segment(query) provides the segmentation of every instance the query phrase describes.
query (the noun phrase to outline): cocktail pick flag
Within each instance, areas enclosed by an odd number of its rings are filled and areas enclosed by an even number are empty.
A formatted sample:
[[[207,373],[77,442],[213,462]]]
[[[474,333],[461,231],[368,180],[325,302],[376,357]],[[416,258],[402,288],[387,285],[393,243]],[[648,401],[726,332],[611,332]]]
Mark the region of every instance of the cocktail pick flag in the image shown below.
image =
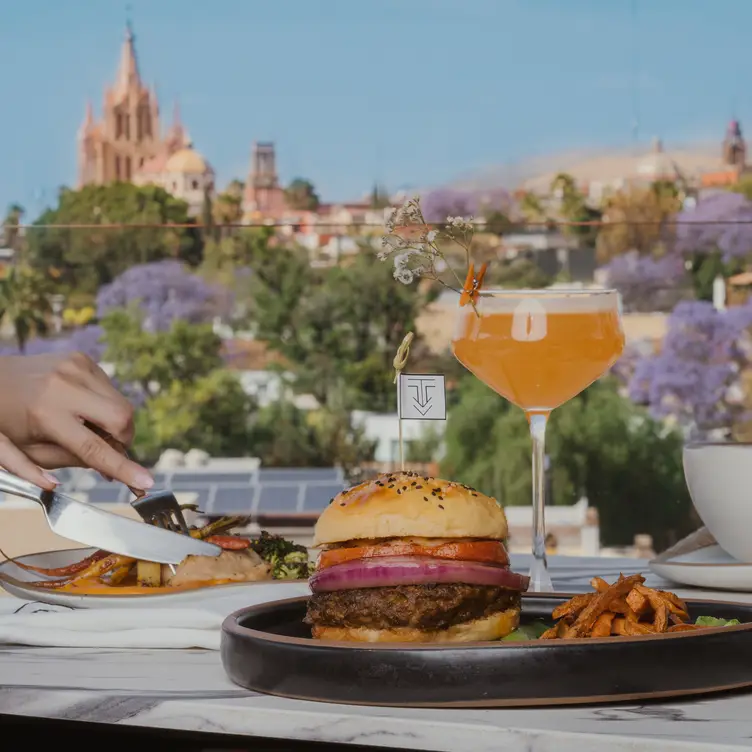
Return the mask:
[[[399,380],[403,370],[407,364],[409,356],[409,349],[414,336],[413,332],[408,332],[405,336],[396,353],[393,363],[395,371],[394,383],[398,385],[398,416],[399,434],[398,438],[400,458],[400,468],[403,473],[405,468],[404,455],[404,446],[402,417],[399,396],[400,392],[399,385]]]
[[[446,420],[446,405],[445,378],[443,374],[407,374],[403,372],[407,364],[410,346],[414,336],[412,332],[408,332],[398,350],[393,362],[395,373],[394,381],[397,385],[399,434],[400,470],[405,471],[405,462],[403,420]]]

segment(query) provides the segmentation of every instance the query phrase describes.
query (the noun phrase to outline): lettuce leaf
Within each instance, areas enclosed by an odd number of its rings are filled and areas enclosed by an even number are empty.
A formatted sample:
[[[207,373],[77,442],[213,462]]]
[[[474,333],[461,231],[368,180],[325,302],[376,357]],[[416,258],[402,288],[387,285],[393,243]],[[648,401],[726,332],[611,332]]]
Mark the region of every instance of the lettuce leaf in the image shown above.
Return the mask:
[[[528,624],[521,625],[511,633],[503,638],[502,641],[526,641],[537,640],[550,627],[542,621],[538,621]]]
[[[727,620],[715,617],[707,616],[698,616],[695,622],[696,625],[710,627],[720,627],[738,625],[741,623],[738,619]]]

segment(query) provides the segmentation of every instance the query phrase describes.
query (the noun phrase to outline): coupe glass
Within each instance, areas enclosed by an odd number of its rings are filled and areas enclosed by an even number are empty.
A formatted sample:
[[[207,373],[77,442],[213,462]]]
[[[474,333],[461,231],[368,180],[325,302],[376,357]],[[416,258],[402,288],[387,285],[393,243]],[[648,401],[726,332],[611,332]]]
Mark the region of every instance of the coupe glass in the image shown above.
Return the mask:
[[[530,591],[550,593],[553,589],[547,566],[545,544],[545,510],[544,487],[545,430],[551,411],[575,396],[603,375],[620,358],[625,342],[621,319],[621,299],[616,290],[481,290],[477,292],[475,309],[469,304],[459,308],[452,345],[455,357],[473,374],[503,397],[524,410],[528,419],[532,441],[533,561],[530,573]]]

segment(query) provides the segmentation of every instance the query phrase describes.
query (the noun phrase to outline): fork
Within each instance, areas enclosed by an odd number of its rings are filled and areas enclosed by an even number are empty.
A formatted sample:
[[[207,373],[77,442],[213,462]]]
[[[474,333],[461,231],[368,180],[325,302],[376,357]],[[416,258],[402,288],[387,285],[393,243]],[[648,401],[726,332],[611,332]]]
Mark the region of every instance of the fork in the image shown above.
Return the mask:
[[[188,536],[190,532],[179,503],[173,492],[165,490],[159,490],[148,493],[146,491],[127,486],[136,499],[130,504],[146,523]],[[129,457],[128,451],[123,444],[101,428],[85,420],[85,425],[117,451],[125,456]]]

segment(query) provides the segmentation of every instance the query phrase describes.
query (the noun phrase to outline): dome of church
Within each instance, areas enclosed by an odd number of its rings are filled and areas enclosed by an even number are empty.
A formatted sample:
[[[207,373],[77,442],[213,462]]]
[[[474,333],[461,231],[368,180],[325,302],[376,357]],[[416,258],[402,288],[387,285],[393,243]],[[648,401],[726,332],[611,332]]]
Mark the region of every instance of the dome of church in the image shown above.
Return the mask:
[[[210,169],[202,156],[196,151],[190,147],[179,150],[170,156],[165,166],[165,171],[169,173],[179,173],[202,174],[206,173]]]
[[[636,167],[636,173],[641,176],[654,180],[667,179],[672,180],[678,177],[678,171],[673,159],[664,151],[662,141],[656,138],[653,142],[652,152],[645,157],[638,160]]]

